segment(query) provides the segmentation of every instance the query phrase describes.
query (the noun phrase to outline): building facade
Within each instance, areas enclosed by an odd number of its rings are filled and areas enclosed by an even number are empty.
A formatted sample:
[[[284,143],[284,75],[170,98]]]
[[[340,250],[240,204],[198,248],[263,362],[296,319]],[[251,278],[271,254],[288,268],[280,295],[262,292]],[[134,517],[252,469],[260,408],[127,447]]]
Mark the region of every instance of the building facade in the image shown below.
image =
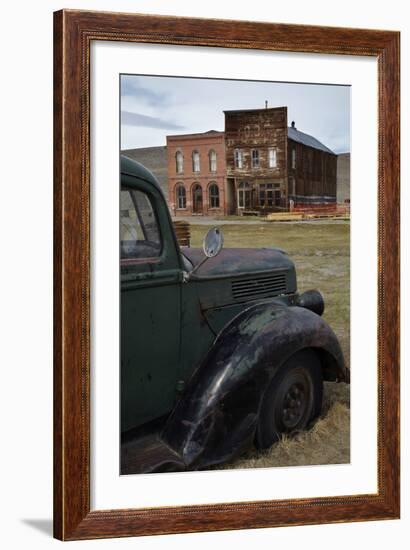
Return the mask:
[[[168,202],[172,215],[176,216],[183,215],[223,215],[227,213],[225,153],[225,141],[223,132],[213,130],[203,133],[167,136],[168,172]]]
[[[264,213],[293,209],[305,209],[332,205],[336,206],[336,170],[337,156],[329,149],[313,137],[297,130],[294,122],[288,128],[287,107],[261,109],[225,111],[225,139],[227,182],[227,213]]]
[[[244,212],[262,212],[282,209],[286,209],[288,204],[287,165],[287,107],[247,110],[224,111],[225,117],[225,140],[228,196],[228,213],[232,214]]]
[[[294,121],[288,129],[288,191],[289,203],[295,210],[303,210],[327,207],[337,207],[336,197],[337,193],[337,155],[313,137],[297,130]]]

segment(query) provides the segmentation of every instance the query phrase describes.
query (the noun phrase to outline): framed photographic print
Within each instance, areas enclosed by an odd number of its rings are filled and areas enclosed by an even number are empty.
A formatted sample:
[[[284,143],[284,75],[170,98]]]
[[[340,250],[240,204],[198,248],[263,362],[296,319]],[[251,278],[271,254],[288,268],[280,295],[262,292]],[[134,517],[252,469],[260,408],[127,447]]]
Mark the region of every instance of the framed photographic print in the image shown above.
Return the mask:
[[[64,540],[398,518],[399,509],[399,33],[394,32],[65,10],[55,13],[54,100],[55,329],[54,350],[54,536]]]

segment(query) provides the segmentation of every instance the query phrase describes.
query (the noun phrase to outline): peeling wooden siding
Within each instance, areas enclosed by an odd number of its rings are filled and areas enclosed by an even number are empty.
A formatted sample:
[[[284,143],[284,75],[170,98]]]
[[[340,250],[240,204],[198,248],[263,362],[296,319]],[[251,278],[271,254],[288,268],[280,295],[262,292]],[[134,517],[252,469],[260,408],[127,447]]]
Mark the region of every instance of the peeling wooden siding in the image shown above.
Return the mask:
[[[225,111],[225,143],[227,176],[239,178],[273,178],[280,179],[286,176],[287,117],[287,107],[249,111]],[[276,168],[269,168],[268,155],[269,148],[276,148]],[[235,167],[235,149],[241,149],[243,153],[243,169]],[[252,149],[258,149],[260,168],[252,168],[251,156]]]

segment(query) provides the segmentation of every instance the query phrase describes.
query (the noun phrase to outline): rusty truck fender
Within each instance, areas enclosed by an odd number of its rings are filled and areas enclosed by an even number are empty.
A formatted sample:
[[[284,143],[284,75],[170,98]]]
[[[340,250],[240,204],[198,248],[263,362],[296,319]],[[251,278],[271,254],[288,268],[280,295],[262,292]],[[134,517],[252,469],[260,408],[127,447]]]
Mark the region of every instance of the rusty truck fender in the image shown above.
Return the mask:
[[[285,361],[297,351],[307,348],[313,349],[320,358],[324,380],[347,380],[347,371],[344,366],[343,355],[335,334],[326,322],[317,314],[302,307],[290,307],[278,301],[273,300],[252,306],[233,319],[218,335],[213,346],[191,378],[184,393],[169,417],[161,435],[162,439],[180,455],[187,468],[198,469],[231,459],[253,441],[264,393],[274,375]]]

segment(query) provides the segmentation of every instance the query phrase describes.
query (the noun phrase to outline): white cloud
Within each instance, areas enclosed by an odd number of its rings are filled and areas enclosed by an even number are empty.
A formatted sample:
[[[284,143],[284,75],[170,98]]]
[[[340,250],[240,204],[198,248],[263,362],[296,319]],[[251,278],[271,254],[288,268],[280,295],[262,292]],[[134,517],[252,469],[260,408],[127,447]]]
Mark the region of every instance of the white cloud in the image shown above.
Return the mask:
[[[350,88],[346,86],[261,82],[165,77],[139,76],[126,75],[122,77],[121,84],[122,98],[120,109],[161,120],[165,126],[168,122],[168,127],[152,128],[122,125],[121,132],[122,149],[160,145],[166,145],[166,134],[200,132],[212,129],[223,130],[224,124],[223,110],[254,108],[263,108],[267,99],[269,107],[288,106],[288,123],[294,120],[298,129],[315,137],[335,152],[350,151]],[[185,128],[180,132],[169,129],[175,125]]]

